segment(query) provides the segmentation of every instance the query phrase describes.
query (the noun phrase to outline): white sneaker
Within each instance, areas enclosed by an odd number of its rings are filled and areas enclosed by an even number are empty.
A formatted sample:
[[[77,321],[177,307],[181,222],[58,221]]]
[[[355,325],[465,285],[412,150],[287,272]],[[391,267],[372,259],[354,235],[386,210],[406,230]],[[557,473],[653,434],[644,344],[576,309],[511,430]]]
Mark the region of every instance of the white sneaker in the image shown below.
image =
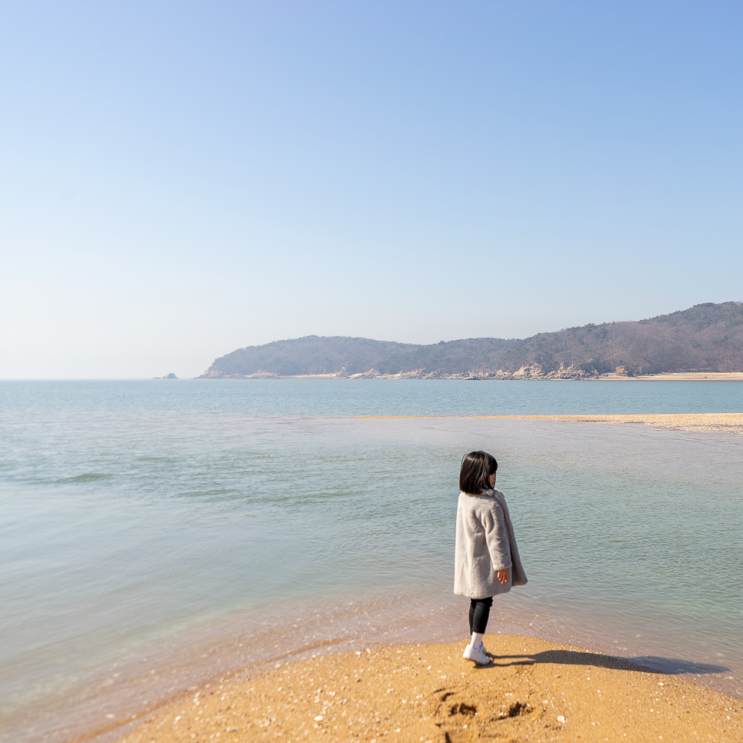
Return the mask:
[[[463,657],[474,662],[478,665],[486,665],[491,662],[486,654],[484,646],[482,646],[475,648],[470,644],[464,650]]]

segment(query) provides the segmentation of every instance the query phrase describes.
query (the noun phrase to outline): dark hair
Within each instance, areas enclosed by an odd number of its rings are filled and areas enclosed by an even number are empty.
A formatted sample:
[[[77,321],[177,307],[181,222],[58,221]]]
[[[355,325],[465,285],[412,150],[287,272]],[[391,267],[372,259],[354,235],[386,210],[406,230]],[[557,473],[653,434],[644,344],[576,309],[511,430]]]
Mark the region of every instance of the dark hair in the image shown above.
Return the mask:
[[[474,451],[466,455],[462,461],[459,480],[459,487],[462,492],[470,494],[479,495],[482,489],[490,489],[489,476],[496,473],[498,465],[496,459],[491,455],[483,451]]]

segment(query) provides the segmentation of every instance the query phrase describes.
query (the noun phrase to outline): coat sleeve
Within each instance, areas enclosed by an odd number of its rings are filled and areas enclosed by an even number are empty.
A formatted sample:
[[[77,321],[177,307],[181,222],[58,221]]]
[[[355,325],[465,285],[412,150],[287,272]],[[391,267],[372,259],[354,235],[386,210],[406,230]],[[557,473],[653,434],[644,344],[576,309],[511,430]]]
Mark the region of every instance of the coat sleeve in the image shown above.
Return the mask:
[[[503,507],[494,499],[483,515],[483,527],[485,531],[486,540],[494,571],[503,570],[512,566],[510,543]]]

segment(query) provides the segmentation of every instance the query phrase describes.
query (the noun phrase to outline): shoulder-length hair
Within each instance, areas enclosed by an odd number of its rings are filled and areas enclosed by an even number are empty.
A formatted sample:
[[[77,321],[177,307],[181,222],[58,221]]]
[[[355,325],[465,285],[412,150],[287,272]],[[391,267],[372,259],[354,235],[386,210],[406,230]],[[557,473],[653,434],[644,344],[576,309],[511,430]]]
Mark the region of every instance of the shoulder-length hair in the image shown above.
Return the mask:
[[[479,495],[482,489],[490,489],[489,477],[496,473],[498,465],[496,459],[491,455],[483,451],[475,451],[469,453],[463,458],[460,471],[459,483],[459,487],[462,492],[470,494]]]

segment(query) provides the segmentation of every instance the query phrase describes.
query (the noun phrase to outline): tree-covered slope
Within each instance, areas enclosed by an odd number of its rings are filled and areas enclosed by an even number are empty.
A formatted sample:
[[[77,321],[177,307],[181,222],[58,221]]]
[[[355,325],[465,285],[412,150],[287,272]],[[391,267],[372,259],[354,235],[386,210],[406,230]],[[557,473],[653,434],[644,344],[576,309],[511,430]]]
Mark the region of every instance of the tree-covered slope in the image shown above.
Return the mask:
[[[203,376],[211,378],[240,377],[260,375],[286,376],[328,374],[347,376],[373,371],[379,374],[417,373],[421,376],[506,373],[511,374],[525,367],[538,367],[543,374],[569,368],[593,374],[609,373],[622,366],[630,375],[698,371],[743,371],[743,302],[728,302],[720,304],[701,304],[686,310],[637,322],[619,322],[578,327],[516,340],[485,338],[460,340],[429,345],[404,344],[359,338],[310,336],[239,349],[216,360]]]

